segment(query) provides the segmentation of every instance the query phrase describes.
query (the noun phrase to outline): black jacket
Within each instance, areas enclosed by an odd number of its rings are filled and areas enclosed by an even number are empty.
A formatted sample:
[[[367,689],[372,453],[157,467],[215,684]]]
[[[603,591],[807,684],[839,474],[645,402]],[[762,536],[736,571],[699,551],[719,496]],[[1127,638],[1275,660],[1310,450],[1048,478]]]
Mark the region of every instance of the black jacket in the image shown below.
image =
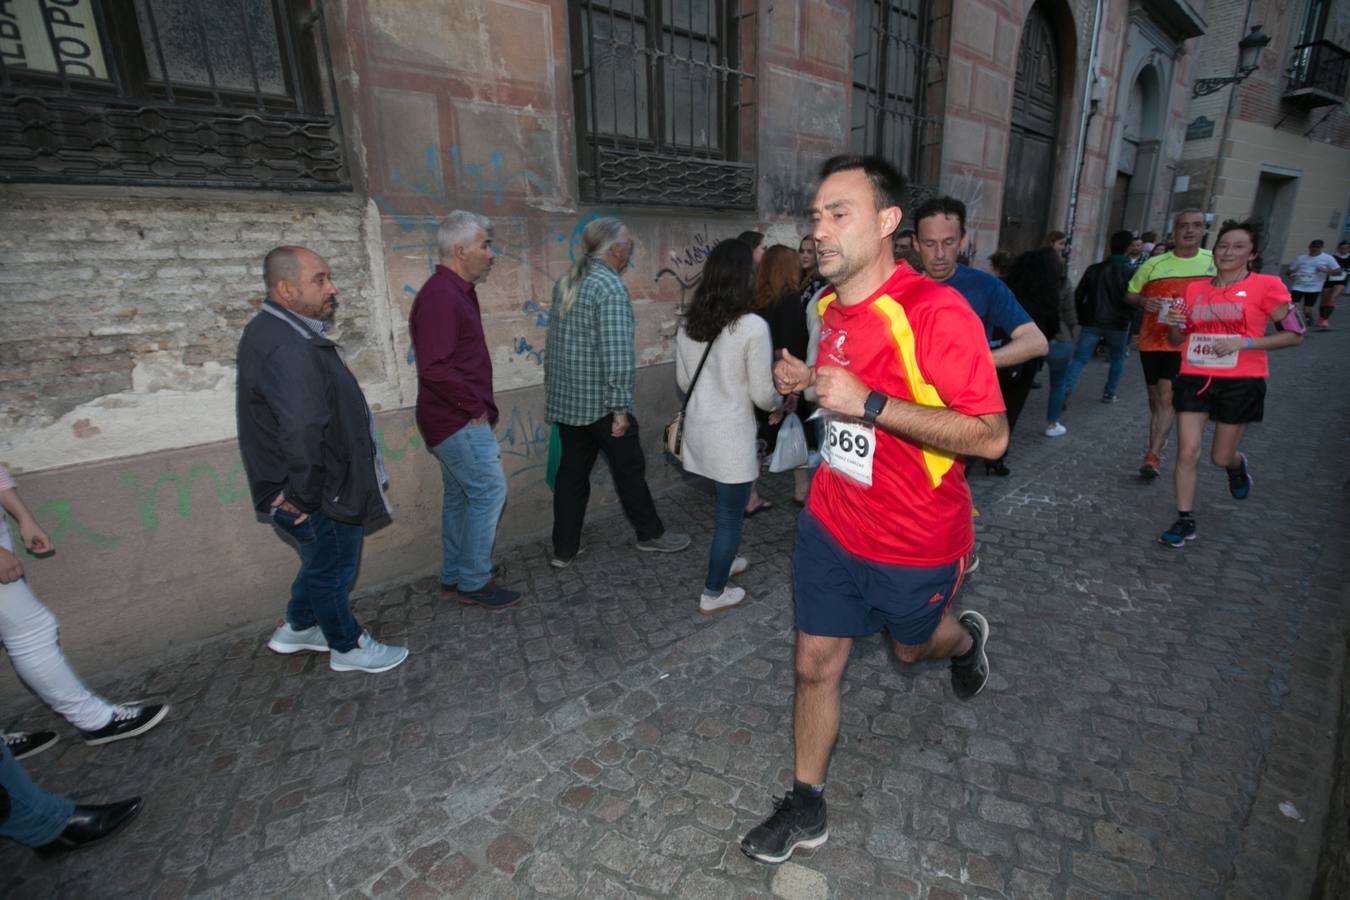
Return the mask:
[[[1130,325],[1135,309],[1125,302],[1128,283],[1134,272],[1123,257],[1112,256],[1089,267],[1084,273],[1075,292],[1075,304],[1080,325],[1109,330],[1124,330]]]
[[[304,321],[269,300],[243,331],[237,354],[237,416],[238,440],[255,508],[265,513],[279,492],[304,514],[319,510],[336,521],[370,526],[388,517],[368,408],[358,382],[342,360],[333,341],[313,331]]]

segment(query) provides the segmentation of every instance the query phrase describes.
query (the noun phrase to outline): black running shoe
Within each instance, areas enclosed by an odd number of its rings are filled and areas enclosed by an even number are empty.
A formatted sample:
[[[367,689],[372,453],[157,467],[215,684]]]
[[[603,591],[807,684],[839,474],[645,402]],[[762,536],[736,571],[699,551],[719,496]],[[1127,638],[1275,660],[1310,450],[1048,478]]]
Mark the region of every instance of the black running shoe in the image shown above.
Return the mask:
[[[748,832],[741,842],[740,848],[748,857],[763,863],[776,865],[788,860],[797,848],[817,848],[826,842],[828,835],[825,801],[822,797],[816,810],[809,810],[801,805],[794,791],[789,791],[783,799],[777,802],[774,813],[761,824]]]
[[[1230,494],[1235,499],[1242,500],[1248,496],[1253,482],[1248,470],[1248,463],[1245,454],[1240,454],[1240,467],[1236,474],[1231,470],[1227,471]]]
[[[973,654],[969,660],[963,663],[953,659],[950,666],[953,690],[959,699],[970,700],[980,693],[987,683],[989,675],[989,667],[986,651],[986,646],[990,631],[987,621],[979,612],[965,611],[957,621],[969,631],[974,642]]]
[[[37,754],[55,745],[59,739],[57,733],[50,731],[42,731],[30,733],[10,733],[0,734],[0,737],[17,761]]]
[[[129,738],[145,733],[160,723],[167,714],[170,708],[168,704],[156,704],[145,706],[117,706],[109,723],[100,729],[81,731],[82,740],[88,745],[99,745]]]

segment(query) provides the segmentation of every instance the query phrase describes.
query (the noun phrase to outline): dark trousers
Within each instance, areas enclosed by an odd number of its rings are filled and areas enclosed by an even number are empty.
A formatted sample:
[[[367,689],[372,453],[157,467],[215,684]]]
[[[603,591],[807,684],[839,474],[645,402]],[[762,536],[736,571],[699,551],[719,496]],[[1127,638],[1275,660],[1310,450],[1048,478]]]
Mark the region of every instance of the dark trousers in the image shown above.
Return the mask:
[[[1039,371],[1042,360],[1035,359],[1010,367],[998,370],[998,379],[1006,409],[1006,413],[1010,440],[1018,419],[1027,401],[1035,375]],[[1006,458],[1006,452],[1000,460]]]
[[[665,530],[645,479],[645,458],[640,444],[638,422],[630,412],[628,416],[629,426],[622,438],[611,437],[612,414],[588,425],[576,426],[562,424],[558,426],[562,452],[555,480],[554,503],[553,550],[558,558],[569,559],[580,550],[580,537],[590,493],[590,475],[599,452],[603,450],[608,460],[616,489],[623,511],[634,527],[639,541],[653,540],[663,535]]]

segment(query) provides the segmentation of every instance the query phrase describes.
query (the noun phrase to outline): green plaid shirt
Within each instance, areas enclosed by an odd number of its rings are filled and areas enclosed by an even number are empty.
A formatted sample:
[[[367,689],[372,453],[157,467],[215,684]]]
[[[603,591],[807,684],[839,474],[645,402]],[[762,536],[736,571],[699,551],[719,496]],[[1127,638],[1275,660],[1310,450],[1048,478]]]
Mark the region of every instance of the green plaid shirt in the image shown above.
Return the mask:
[[[579,286],[574,304],[566,317],[561,312],[561,281],[554,286],[545,357],[546,420],[550,422],[578,426],[594,423],[611,412],[628,412],[632,406],[635,373],[634,324],[630,295],[616,271],[601,260],[593,259]]]

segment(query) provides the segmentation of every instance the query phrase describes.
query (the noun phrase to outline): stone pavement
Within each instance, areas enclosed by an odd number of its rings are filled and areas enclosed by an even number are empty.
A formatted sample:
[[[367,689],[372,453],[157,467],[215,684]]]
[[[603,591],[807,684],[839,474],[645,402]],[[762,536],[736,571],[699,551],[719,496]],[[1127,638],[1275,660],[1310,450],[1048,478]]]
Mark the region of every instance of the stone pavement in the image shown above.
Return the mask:
[[[695,549],[674,557],[635,553],[620,519],[590,523],[586,553],[570,570],[555,572],[538,542],[505,553],[510,582],[527,592],[519,608],[494,614],[439,599],[433,578],[361,596],[357,612],[379,637],[411,644],[412,660],[386,676],[336,675],[317,654],[282,659],[263,649],[271,622],[147,664],[143,673],[102,687],[111,697],[167,696],[176,706],[166,724],[141,739],[87,749],[44,709],[11,710],[6,723],[61,730],[60,747],[31,761],[31,772],[46,785],[93,801],[143,792],[149,804],[139,820],[110,844],[48,863],[13,845],[0,849],[1,893],[17,897],[773,897],[1306,897],[1326,816],[1344,647],[1348,518],[1344,469],[1350,421],[1350,333],[1312,334],[1302,349],[1276,355],[1266,420],[1247,437],[1256,487],[1245,503],[1229,499],[1221,472],[1202,472],[1198,541],[1178,553],[1153,542],[1173,516],[1169,476],[1146,486],[1134,474],[1144,443],[1145,399],[1133,357],[1117,406],[1096,403],[1105,366],[1088,368],[1060,440],[1038,434],[1045,391],[1033,392],[1005,480],[974,475],[983,565],[961,597],[991,621],[992,684],[972,703],[953,699],[944,665],[899,666],[876,639],[859,641],[846,677],[842,731],[830,773],[830,842],[775,869],[744,859],[735,845],[790,782],[791,635],[789,549],[794,522],[786,478],[765,481],[779,508],[746,523],[748,603],[712,620],[695,612],[713,504],[698,486],[681,487],[660,500],[668,525],[694,533]]]

